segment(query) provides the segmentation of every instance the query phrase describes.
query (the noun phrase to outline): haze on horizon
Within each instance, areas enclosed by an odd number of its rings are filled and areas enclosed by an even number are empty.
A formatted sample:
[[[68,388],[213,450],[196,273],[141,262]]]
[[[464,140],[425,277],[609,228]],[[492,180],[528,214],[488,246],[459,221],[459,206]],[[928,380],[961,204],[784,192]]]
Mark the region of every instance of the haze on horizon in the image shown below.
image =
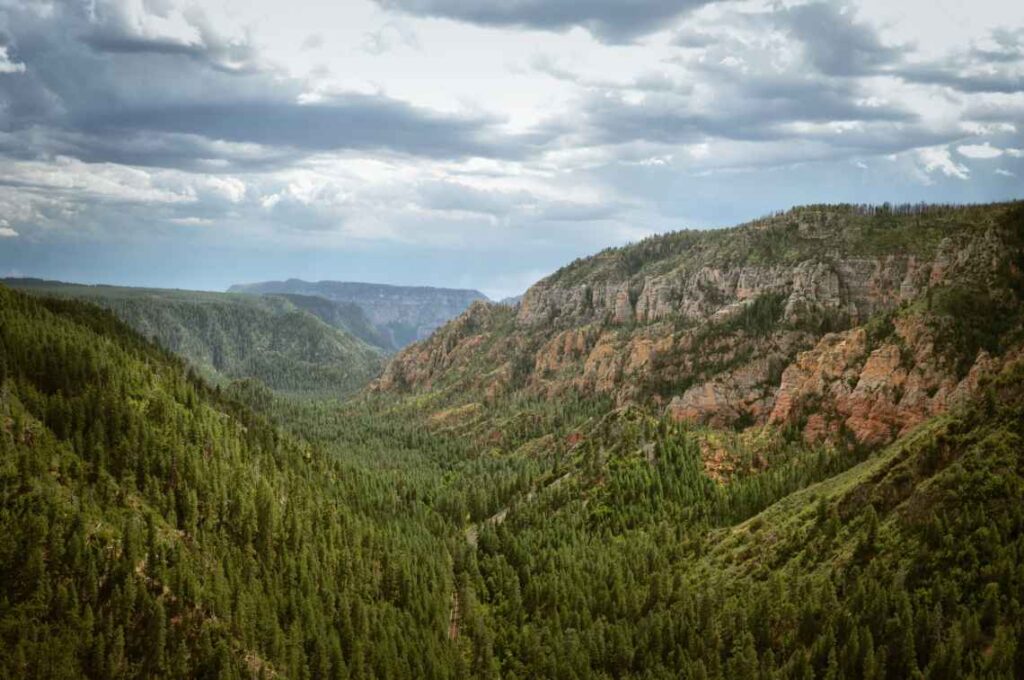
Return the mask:
[[[34,276],[72,281],[218,290],[233,283],[290,277],[475,288],[494,298],[521,293],[530,283],[576,257],[674,228],[726,226],[797,204],[825,202],[977,202],[1020,198],[1024,162],[1024,2],[931,0],[835,2],[536,0],[349,0],[333,3],[220,0],[0,0],[0,276]]]

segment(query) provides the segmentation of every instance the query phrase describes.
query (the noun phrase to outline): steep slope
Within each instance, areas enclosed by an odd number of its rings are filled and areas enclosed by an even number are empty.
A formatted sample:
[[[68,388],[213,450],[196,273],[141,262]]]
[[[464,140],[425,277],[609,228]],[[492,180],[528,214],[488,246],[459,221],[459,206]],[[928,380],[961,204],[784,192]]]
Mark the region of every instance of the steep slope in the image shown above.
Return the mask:
[[[1024,667],[1019,611],[1024,595],[1024,576],[1018,566],[1024,537],[1024,365],[1016,361],[981,388],[981,398],[932,421],[847,471],[825,451],[798,454],[776,470],[718,485],[704,474],[697,431],[632,411],[622,412],[586,432],[571,470],[480,525],[473,535],[475,554],[462,600],[481,603],[466,615],[484,617],[496,637],[494,646],[505,677],[911,678],[1020,677]]]
[[[133,332],[110,313],[76,300],[37,299],[0,286],[0,574],[0,676],[7,678],[224,678],[255,677],[450,678],[457,661],[445,635],[452,582],[443,539],[430,531],[437,519],[425,505],[398,498],[365,469],[285,434],[195,379],[182,362]]]
[[[473,650],[503,677],[586,677],[1011,678],[1024,674],[1018,615],[1023,584],[1015,567],[1022,544],[1024,381],[1024,204],[984,206],[808,207],[730,230],[671,234],[576,262],[531,288],[517,309],[478,302],[427,340],[399,352],[373,387],[379,398],[434,433],[473,441],[475,462],[505,470],[510,483],[470,510],[452,617],[486,632],[473,636]]]
[[[306,311],[333,327],[346,332],[373,346],[386,351],[393,351],[397,349],[373,324],[360,306],[352,302],[335,302],[322,297],[281,293],[273,296],[285,299],[298,308]]]
[[[553,397],[573,393],[611,396],[619,403],[650,403],[680,420],[722,427],[744,427],[768,423],[798,429],[808,441],[847,438],[863,444],[883,444],[968,395],[982,373],[993,371],[1020,347],[1022,272],[1024,268],[1024,204],[1015,203],[984,206],[915,206],[903,207],[815,206],[800,208],[733,229],[667,234],[575,262],[530,288],[517,309],[478,303],[426,341],[407,348],[390,363],[376,386],[381,391],[437,392],[489,399],[520,393]]]
[[[155,339],[164,347],[186,359],[207,377],[217,382],[256,377],[274,390],[300,394],[347,394],[362,387],[378,373],[383,362],[382,351],[334,324],[329,325],[307,311],[310,301],[271,297],[266,298],[219,293],[77,285],[28,279],[7,279],[7,285],[36,294],[78,298],[90,301],[109,309],[144,336]],[[358,330],[360,315],[354,313],[347,317]]]
[[[308,282],[296,279],[283,280],[230,286],[229,292],[257,294],[292,294],[321,297],[338,303],[354,303],[360,306],[382,335],[397,349],[427,337],[436,329],[465,310],[474,301],[488,299],[480,292],[471,290],[419,287],[332,281]]]

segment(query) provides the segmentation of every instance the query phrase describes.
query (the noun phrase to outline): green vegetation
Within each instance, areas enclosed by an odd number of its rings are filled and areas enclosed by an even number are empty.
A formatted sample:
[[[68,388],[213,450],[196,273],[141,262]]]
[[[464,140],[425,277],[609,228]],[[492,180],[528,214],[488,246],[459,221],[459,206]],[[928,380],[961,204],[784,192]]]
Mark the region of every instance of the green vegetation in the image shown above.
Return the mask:
[[[440,524],[430,509],[382,487],[376,479],[309,444],[287,436],[191,377],[181,362],[130,331],[109,313],[77,301],[37,300],[0,288],[0,569],[4,575],[0,592],[0,677],[241,677],[282,674],[291,677],[450,677],[455,658],[444,637],[451,583],[442,539],[431,530]]]
[[[615,412],[591,400],[502,404],[493,410],[462,409],[425,427],[423,404],[376,398],[338,406],[283,400],[252,383],[229,391],[260,406],[291,435],[190,377],[181,362],[134,334],[108,314],[78,302],[36,300],[0,289],[3,402],[0,563],[6,576],[0,597],[4,677],[247,677],[755,677],[1015,677],[1021,673],[1021,587],[1024,414],[1024,370],[1018,368],[992,383],[978,403],[841,474],[860,454],[775,445],[770,468],[740,471],[728,486],[707,478],[699,445],[701,434],[635,409]]]
[[[704,476],[697,448],[685,431],[646,432],[619,453],[591,452],[609,458],[589,467],[598,479],[579,478],[512,512],[499,527],[482,531],[470,581],[497,635],[496,653],[505,677],[717,677],[898,678],[1019,677],[1024,669],[1019,613],[1024,579],[1016,557],[1024,546],[1024,481],[1021,477],[1024,428],[1024,370],[1017,368],[994,384],[977,406],[934,425],[842,474],[832,476],[847,463],[824,452],[799,454],[770,478],[759,474],[723,488]],[[653,445],[654,456],[641,455],[646,436]]]
[[[290,298],[106,291],[92,296],[118,315],[81,301],[33,296],[0,287],[0,620],[0,677],[399,678],[689,678],[928,679],[1024,678],[1024,362],[1010,360],[970,401],[925,423],[885,448],[806,442],[770,424],[723,430],[671,421],[657,405],[657,384],[639,404],[568,386],[554,397],[524,387],[542,337],[516,336],[515,309],[478,305],[435,335],[425,361],[442,367],[427,388],[369,392],[339,400],[335,375],[296,390],[284,372],[226,369],[259,364],[252,356],[218,364],[209,358],[204,377],[189,368],[211,346],[228,355],[258,338],[272,337],[282,355],[324,358],[300,333],[333,333],[318,302]],[[874,316],[864,327],[868,352],[892,342],[905,322],[936,336],[934,364],[964,361],[981,350],[1012,357],[1021,345],[1019,277],[998,275],[988,286],[968,278]],[[687,356],[653,357],[657,375],[677,390],[687,376],[708,375],[759,356],[780,357],[779,329],[799,343],[824,329],[796,327],[785,319],[787,296],[767,292],[708,324],[669,330],[688,334]],[[916,248],[902,225],[918,219],[923,239],[944,239],[953,212],[943,208],[848,208],[839,211],[859,227],[840,236],[862,250]],[[817,232],[800,225],[826,214],[810,207],[764,221],[773,257],[789,257]],[[117,318],[187,327],[176,356]],[[682,257],[693,247],[720,247],[722,257],[741,257],[715,241],[682,234],[643,245]],[[585,266],[635,272],[655,266],[645,256],[625,263],[611,250]],[[298,336],[271,329],[275,319],[288,319]]]
[[[863,206],[846,204],[802,206],[729,229],[687,230],[649,237],[635,244],[605,250],[593,257],[577,260],[549,277],[551,282],[566,284],[607,280],[627,280],[638,275],[651,276],[679,269],[692,269],[698,266],[786,265],[819,258],[830,252],[841,252],[851,257],[877,255],[929,255],[944,238],[966,231],[979,234],[1021,211],[1021,202],[970,206],[940,205]]]
[[[392,285],[354,282],[330,281],[309,282],[297,279],[232,285],[228,292],[261,295],[295,294],[306,297],[313,297],[344,305],[354,303],[362,309],[373,324],[378,335],[385,340],[387,349],[401,348],[427,335],[442,323],[459,315],[474,301],[488,299],[481,293],[474,290]],[[347,324],[345,328],[358,335],[355,328]],[[378,342],[363,337],[373,344]]]
[[[309,312],[329,325],[344,331],[369,344],[386,351],[391,351],[395,348],[372,323],[359,305],[351,302],[334,302],[321,297],[305,295],[283,294],[272,295],[282,298],[299,308]]]
[[[378,373],[383,362],[382,351],[358,338],[373,332],[365,317],[346,308],[327,309],[335,303],[310,298],[277,296],[267,297],[203,292],[73,285],[27,279],[6,281],[10,285],[31,293],[89,300],[112,311],[145,337],[151,338],[169,350],[187,359],[205,378],[223,386],[234,379],[257,378],[279,392],[312,395],[344,395],[362,387]]]

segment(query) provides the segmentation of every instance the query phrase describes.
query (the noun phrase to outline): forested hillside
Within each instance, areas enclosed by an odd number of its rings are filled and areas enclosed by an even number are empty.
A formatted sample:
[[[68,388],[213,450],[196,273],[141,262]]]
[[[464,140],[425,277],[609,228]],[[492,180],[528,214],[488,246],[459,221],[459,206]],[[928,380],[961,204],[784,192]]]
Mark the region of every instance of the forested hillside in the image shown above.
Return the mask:
[[[353,282],[329,281],[309,282],[297,279],[232,285],[228,292],[256,294],[297,295],[322,298],[336,303],[357,305],[363,310],[390,348],[400,348],[427,337],[437,328],[461,313],[474,301],[488,299],[482,293],[472,290],[414,286],[401,286]]]
[[[272,296],[286,299],[295,306],[312,314],[329,325],[344,331],[374,346],[386,351],[392,351],[397,349],[388,338],[375,327],[358,304],[351,302],[335,302],[322,297],[282,293]]]
[[[518,307],[477,303],[430,338],[399,353],[373,389],[345,400],[298,398],[249,378],[211,388],[185,364],[93,305],[0,291],[0,569],[7,576],[0,592],[0,677],[555,678],[871,678],[1024,678],[1024,283],[1024,208],[1004,204],[972,207],[806,207],[723,233],[676,233],[575,263],[529,290]]]
[[[302,298],[260,297],[204,292],[75,285],[29,279],[7,279],[6,284],[31,293],[89,300],[110,310],[145,337],[155,339],[160,345],[185,358],[209,380],[225,385],[233,379],[257,378],[273,389],[294,394],[321,395],[343,395],[361,388],[378,373],[383,363],[381,342],[358,309],[334,308],[333,303]]]
[[[1023,670],[1016,617],[1021,582],[1015,566],[1020,548],[1022,349],[1024,345],[1024,207],[1020,203],[983,206],[811,206],[729,230],[670,234],[578,261],[528,290],[518,308],[478,303],[428,340],[401,351],[374,388],[385,398],[414,411],[438,432],[475,441],[482,454],[518,468],[519,493],[481,521],[471,515],[460,613],[492,631],[495,666],[503,677],[805,677],[809,678],[1018,677]],[[552,427],[551,402],[567,408]]]
[[[182,362],[138,336],[108,312],[78,301],[35,299],[0,287],[0,573],[0,676],[7,678],[232,677],[451,677],[455,659],[445,637],[452,580],[437,519],[425,505],[410,502],[360,468],[303,441],[285,435],[193,377]]]

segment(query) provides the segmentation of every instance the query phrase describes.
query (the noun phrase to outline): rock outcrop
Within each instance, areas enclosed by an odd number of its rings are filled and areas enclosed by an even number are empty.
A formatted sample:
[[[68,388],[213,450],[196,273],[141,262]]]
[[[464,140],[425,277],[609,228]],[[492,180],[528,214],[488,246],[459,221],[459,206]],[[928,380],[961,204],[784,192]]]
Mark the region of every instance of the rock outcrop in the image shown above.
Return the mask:
[[[950,342],[956,320],[941,300],[977,295],[998,301],[1018,326],[1023,208],[1018,204],[960,208],[921,208],[898,213],[843,207],[802,209],[731,230],[670,234],[574,263],[528,289],[517,308],[478,304],[427,340],[397,355],[377,389],[427,389],[442,383],[496,398],[515,389],[551,397],[569,391],[612,396],[619,405],[640,401],[662,406],[671,417],[715,427],[739,427],[764,424],[799,429],[808,441],[846,438],[870,445],[885,443],[971,393],[980,378],[1003,360],[976,344]]]

